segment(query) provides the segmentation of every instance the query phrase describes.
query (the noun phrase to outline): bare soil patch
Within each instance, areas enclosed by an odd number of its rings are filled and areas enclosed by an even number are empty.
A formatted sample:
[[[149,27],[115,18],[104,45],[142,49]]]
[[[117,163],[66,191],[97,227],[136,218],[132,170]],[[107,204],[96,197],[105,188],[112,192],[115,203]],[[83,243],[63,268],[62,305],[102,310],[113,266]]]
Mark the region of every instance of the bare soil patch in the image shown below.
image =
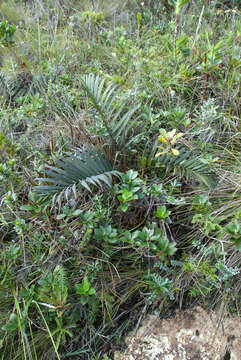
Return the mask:
[[[114,360],[239,360],[241,352],[241,320],[237,317],[228,317],[224,318],[223,313],[208,312],[197,306],[196,308],[183,311],[178,311],[174,317],[169,319],[160,319],[159,314],[149,315],[142,323],[135,336],[130,334],[125,340],[127,347],[124,353],[115,353]]]

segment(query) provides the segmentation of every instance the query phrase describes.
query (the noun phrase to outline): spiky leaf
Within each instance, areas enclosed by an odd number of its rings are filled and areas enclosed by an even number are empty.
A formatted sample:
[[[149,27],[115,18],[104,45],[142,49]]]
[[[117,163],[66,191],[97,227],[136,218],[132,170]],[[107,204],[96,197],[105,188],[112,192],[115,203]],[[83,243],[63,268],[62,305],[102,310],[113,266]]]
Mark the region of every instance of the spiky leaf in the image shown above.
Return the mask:
[[[210,168],[210,167],[202,162],[200,157],[193,157],[190,152],[182,151],[179,152],[181,153],[177,156],[172,156],[168,154],[164,154],[159,157],[159,162],[165,166],[166,171],[176,175],[180,177],[185,177],[188,179],[195,178],[202,183],[209,187],[215,187],[217,179],[216,175]]]
[[[139,107],[139,105],[129,107],[127,111],[126,109],[128,106],[128,100],[120,102],[117,97],[118,95],[117,86],[111,83],[105,87],[105,80],[101,79],[98,75],[89,74],[81,78],[81,85],[90,100],[94,106],[100,118],[108,133],[110,138],[113,146],[114,145],[121,150],[126,143],[128,134],[131,124],[131,119],[134,114]]]
[[[104,154],[92,148],[84,151],[77,151],[74,155],[65,157],[61,156],[55,159],[56,166],[47,165],[45,172],[46,177],[37,179],[46,184],[37,186],[36,186],[33,191],[46,195],[51,194],[55,195],[60,194],[60,198],[64,194],[67,199],[70,192],[76,195],[76,186],[79,185],[91,192],[91,185],[93,185],[101,188],[104,184],[111,188],[112,182],[112,176],[118,176],[119,172],[113,169],[110,163],[107,159]]]

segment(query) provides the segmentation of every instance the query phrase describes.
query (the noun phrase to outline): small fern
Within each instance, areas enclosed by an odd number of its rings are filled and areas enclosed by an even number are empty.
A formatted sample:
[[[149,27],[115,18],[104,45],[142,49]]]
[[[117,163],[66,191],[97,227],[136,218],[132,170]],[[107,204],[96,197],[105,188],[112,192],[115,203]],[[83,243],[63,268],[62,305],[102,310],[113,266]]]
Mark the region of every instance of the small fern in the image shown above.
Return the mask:
[[[50,311],[57,311],[58,315],[60,316],[65,307],[68,295],[68,285],[66,273],[65,268],[61,265],[57,265],[52,273],[50,272],[43,277],[38,283],[39,284],[38,295],[39,300],[45,302],[41,305],[45,305]]]

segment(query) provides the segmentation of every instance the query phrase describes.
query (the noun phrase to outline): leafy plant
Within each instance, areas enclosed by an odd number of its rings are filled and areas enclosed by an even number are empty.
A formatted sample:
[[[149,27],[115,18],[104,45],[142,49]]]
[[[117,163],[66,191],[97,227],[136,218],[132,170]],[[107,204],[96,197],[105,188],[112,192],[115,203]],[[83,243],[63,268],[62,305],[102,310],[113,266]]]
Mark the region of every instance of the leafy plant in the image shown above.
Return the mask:
[[[170,290],[170,288],[172,283],[173,282],[166,277],[163,277],[156,273],[149,273],[151,274],[146,274],[145,277],[146,281],[148,284],[153,295],[149,296],[149,301],[152,302],[159,296],[165,294],[163,295],[167,294],[172,300],[173,296]]]
[[[193,205],[194,209],[199,211],[200,212],[206,213],[208,209],[211,205],[211,204],[209,200],[208,195],[204,195],[198,194],[194,197],[193,201]]]
[[[111,224],[107,226],[100,226],[99,228],[95,229],[94,237],[97,241],[107,243],[114,244],[118,242],[118,234],[116,229],[112,228]]]
[[[174,3],[175,9],[175,13],[176,17],[178,15],[180,15],[180,13],[185,4],[189,2],[189,0],[178,0],[174,1],[170,0]]]
[[[18,329],[19,323],[20,320],[19,320],[18,316],[14,313],[13,312],[10,316],[8,323],[7,323],[2,327],[2,331],[3,330],[10,332],[13,332]]]
[[[101,183],[105,183],[109,188],[111,185],[111,175],[118,175],[119,173],[113,169],[110,163],[107,159],[104,151],[101,152],[92,147],[81,151],[76,151],[75,155],[66,157],[60,156],[54,160],[59,167],[48,166],[45,172],[50,177],[41,179],[54,185],[44,185],[35,187],[33,191],[44,194],[55,194],[60,193],[58,199],[64,194],[68,197],[70,190],[76,195],[76,184],[81,185],[90,191],[89,183],[101,187]],[[122,114],[127,104],[126,100],[117,109],[116,102],[116,94],[112,95],[115,89],[111,83],[104,91],[103,89],[105,81],[91,74],[81,79],[81,84],[95,108],[102,122],[105,127],[113,146],[120,149],[127,145],[126,142],[128,131],[130,127],[129,123],[131,117],[139,106],[137,106]]]
[[[158,208],[157,209],[156,213],[156,217],[162,219],[160,220],[165,220],[169,216],[171,212],[169,210],[168,212],[165,205],[164,205]]]
[[[19,246],[12,244],[5,248],[5,252],[1,252],[0,258],[1,262],[0,267],[0,273],[1,277],[0,284],[2,286],[10,281],[10,284],[14,278],[14,273],[16,266],[17,259],[21,257],[21,251],[20,246]]]
[[[3,46],[9,46],[13,44],[14,43],[13,36],[16,30],[16,26],[14,25],[10,25],[8,21],[9,20],[4,19],[0,21],[0,41]]]
[[[61,345],[66,344],[67,340],[67,338],[69,338],[73,337],[73,333],[69,330],[72,328],[75,328],[76,326],[74,324],[65,326],[63,324],[63,320],[60,316],[60,318],[55,318],[56,323],[56,327],[52,332],[51,334],[53,338],[56,338],[55,346],[57,351],[60,346]]]
[[[10,140],[7,137],[1,130],[0,133],[0,140],[1,160],[6,160],[4,159],[8,158],[12,159],[16,153],[19,147]],[[11,160],[12,162],[14,161],[12,160]]]
[[[171,243],[166,236],[164,236],[161,230],[154,227],[143,227],[143,229],[132,232],[126,230],[120,239],[123,243],[128,243],[134,247],[139,249],[142,253],[148,256],[149,252],[150,252],[161,258],[162,260],[166,260],[167,257],[173,255],[176,251],[175,243]]]
[[[232,241],[235,245],[238,250],[241,250],[241,226],[239,222],[235,219],[234,221],[230,223],[225,227],[225,231],[229,234],[231,235],[230,241]]]
[[[81,17],[83,22],[94,22],[92,23],[97,24],[103,22],[104,18],[104,16],[103,12],[98,12],[98,13],[94,11],[84,11],[86,12],[82,12]]]
[[[39,280],[39,286],[38,297],[42,302],[41,304],[48,308],[50,312],[51,311],[57,312],[58,316],[62,316],[64,310],[66,309],[67,305],[66,303],[68,295],[68,288],[67,284],[66,273],[64,269],[61,265],[57,265],[54,270],[53,273],[49,272],[46,276]]]
[[[113,358],[116,347],[120,348],[123,336],[139,324],[140,318],[162,304],[164,312],[192,304],[194,299],[201,306],[217,308],[218,304],[224,304],[227,311],[239,314],[240,282],[240,151],[240,28],[238,0],[221,2],[176,0],[154,1],[83,1],[15,1],[5,0],[1,2],[0,103],[0,209],[0,359],[35,360],[71,358],[92,359]]]
[[[115,185],[114,189],[114,193],[118,194],[117,198],[120,202],[120,204],[118,208],[118,210],[125,212],[127,211],[131,202],[140,199],[144,196],[140,190],[141,190],[141,186],[143,182],[138,176],[138,172],[132,170],[128,170],[126,173],[122,173],[121,176],[122,180],[122,184],[120,185]]]
[[[81,284],[77,283],[78,284],[75,284],[77,294],[80,294],[81,296],[81,301],[82,305],[86,305],[90,300],[90,296],[91,297],[97,294],[95,290],[90,284],[87,276],[86,275],[83,279]]]
[[[42,99],[38,99],[39,94],[45,93],[47,90],[50,82],[52,82],[56,79],[57,73],[56,71],[53,75],[34,74],[29,70],[25,71],[21,71],[14,76],[7,78],[2,72],[0,75],[0,81],[2,85],[3,89],[3,102],[7,104],[11,104],[16,106],[25,103],[30,103],[28,106],[29,108],[28,113],[33,112],[31,110],[37,107],[43,107],[43,104],[37,103],[37,101]],[[33,103],[35,99],[36,104]],[[27,110],[26,104],[26,109]]]
[[[237,268],[235,268],[229,267],[221,261],[219,261],[216,263],[216,267],[219,271],[221,275],[221,279],[219,280],[227,280],[231,277],[235,276],[240,273],[240,270]]]

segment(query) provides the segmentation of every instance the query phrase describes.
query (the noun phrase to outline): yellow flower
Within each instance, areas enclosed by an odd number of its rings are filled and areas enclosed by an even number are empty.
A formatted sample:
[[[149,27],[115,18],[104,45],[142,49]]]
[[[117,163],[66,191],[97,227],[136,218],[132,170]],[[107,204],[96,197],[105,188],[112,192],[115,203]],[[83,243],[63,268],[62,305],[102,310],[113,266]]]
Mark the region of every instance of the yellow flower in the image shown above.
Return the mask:
[[[159,157],[161,155],[165,153],[166,152],[160,152],[156,154],[155,157]]]
[[[156,157],[161,156],[159,155],[171,153],[172,155],[177,156],[179,155],[179,150],[176,149],[172,147],[176,142],[179,138],[183,136],[183,133],[177,133],[177,129],[174,129],[169,132],[166,132],[166,130],[162,128],[160,130],[160,134],[158,138],[158,141],[162,143],[164,145],[158,146],[156,147],[162,150],[162,151],[157,153],[155,156]]]
[[[161,135],[161,136],[158,137],[158,141],[163,143],[167,143],[168,142],[166,138],[165,137]]]
[[[179,150],[172,148],[171,151],[174,156],[178,156],[179,154]]]
[[[171,130],[173,131],[168,132],[167,133],[165,129],[160,129],[160,136],[158,137],[158,141],[166,144],[169,143],[173,145],[179,138],[183,136],[183,133],[177,133],[176,135],[176,129]]]

